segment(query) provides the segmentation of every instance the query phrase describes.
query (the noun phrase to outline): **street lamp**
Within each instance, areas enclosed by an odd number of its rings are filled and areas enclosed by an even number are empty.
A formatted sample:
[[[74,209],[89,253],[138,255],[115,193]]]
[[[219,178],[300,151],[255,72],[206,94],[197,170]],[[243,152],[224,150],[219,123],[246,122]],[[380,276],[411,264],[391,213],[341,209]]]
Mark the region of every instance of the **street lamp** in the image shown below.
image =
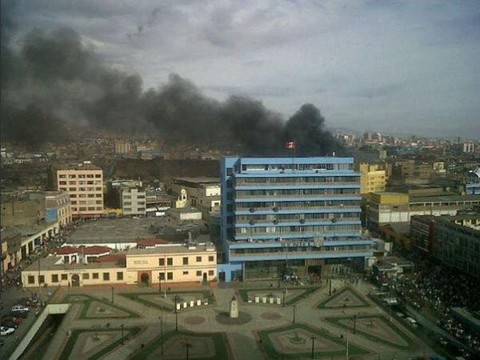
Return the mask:
[[[177,307],[178,295],[175,295],[174,299],[175,303],[175,331],[178,331],[178,314]]]
[[[111,301],[113,305],[114,302],[114,288],[115,287],[111,286]]]
[[[358,315],[356,313],[353,317],[353,334],[356,334],[356,323]]]
[[[287,291],[286,287],[285,289],[284,287],[283,294],[283,307],[285,307],[285,299]]]
[[[124,324],[121,324],[121,342],[123,346],[124,343]]]
[[[311,358],[314,359],[314,345],[316,337],[314,336],[312,336],[310,337],[312,345],[311,350]]]
[[[293,308],[293,314],[292,323],[295,324],[296,316],[296,306],[294,303]]]
[[[163,360],[164,358],[164,347],[163,330],[163,313],[162,311],[160,318],[160,323],[161,341],[161,356]]]
[[[190,359],[189,358],[189,347],[191,346],[189,342],[188,343],[188,339],[185,339],[184,342],[186,349],[186,360]]]
[[[159,294],[161,294],[162,287],[161,282],[162,278],[161,280],[161,274],[160,272],[158,276],[159,282]]]

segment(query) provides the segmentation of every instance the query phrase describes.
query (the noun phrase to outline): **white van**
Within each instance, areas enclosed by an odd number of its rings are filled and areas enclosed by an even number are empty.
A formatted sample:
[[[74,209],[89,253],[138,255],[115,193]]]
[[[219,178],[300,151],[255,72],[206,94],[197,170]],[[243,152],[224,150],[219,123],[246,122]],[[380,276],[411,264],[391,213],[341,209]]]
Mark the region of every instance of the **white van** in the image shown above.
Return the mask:
[[[412,327],[417,327],[418,325],[417,321],[414,319],[410,317],[407,317],[406,320]]]

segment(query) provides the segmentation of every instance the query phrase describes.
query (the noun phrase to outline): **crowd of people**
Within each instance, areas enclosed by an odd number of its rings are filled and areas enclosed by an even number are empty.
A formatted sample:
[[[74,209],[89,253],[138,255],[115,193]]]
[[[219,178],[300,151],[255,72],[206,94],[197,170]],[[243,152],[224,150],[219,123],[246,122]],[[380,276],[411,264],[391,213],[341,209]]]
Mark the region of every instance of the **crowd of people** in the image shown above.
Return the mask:
[[[412,277],[398,284],[397,289],[405,298],[407,302],[419,308],[423,308],[423,313],[433,315],[437,320],[437,324],[452,336],[473,351],[480,351],[480,331],[459,318],[452,310],[454,308],[463,308],[471,314],[480,311],[480,297],[479,292],[480,284],[479,280],[457,271],[431,262],[427,259],[416,259],[416,270]]]

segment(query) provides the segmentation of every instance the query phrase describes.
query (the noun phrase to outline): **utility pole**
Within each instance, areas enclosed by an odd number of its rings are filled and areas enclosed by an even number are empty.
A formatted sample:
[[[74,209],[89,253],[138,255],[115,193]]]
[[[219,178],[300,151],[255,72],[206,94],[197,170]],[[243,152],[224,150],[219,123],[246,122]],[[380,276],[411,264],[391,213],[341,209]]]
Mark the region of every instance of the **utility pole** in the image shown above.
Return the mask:
[[[314,347],[315,349],[314,345],[316,337],[314,336],[312,336],[310,337],[312,345],[311,350],[311,358],[314,359]]]
[[[175,331],[178,331],[178,319],[177,302],[178,297],[176,294],[174,298],[175,302]]]

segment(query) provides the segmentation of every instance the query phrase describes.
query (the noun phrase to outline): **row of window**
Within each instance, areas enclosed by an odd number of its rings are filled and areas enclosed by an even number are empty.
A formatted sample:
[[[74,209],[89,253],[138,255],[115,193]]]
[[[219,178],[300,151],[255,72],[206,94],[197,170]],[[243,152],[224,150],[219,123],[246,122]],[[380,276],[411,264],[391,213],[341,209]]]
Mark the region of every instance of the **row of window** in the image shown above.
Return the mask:
[[[235,178],[235,185],[261,184],[284,184],[291,185],[295,184],[314,183],[320,184],[329,183],[351,183],[357,182],[359,178],[359,174],[352,174],[355,176],[326,176],[304,177],[273,177],[269,178],[261,177]]]
[[[71,203],[73,205],[86,205],[92,201],[90,201],[88,202],[84,200],[83,201],[79,201],[78,204],[76,200],[72,200]],[[103,201],[101,200],[97,200],[96,199],[95,204],[99,205],[103,204]]]
[[[297,221],[304,224],[305,220],[314,219],[343,219],[341,218],[350,219],[355,219],[360,217],[360,212],[343,212],[341,213],[311,213],[301,214],[301,219],[299,214],[259,214],[237,215],[235,219],[237,223],[248,222],[252,225],[256,222],[272,221],[276,220],[289,221]]]
[[[358,224],[354,224],[346,225],[336,223],[338,225],[325,225],[303,226],[286,226],[282,227],[278,226],[252,227],[244,227],[236,228],[235,235],[248,234],[285,234],[306,232],[323,233],[332,233],[355,232],[360,231],[362,225]]]
[[[253,213],[258,210],[269,210],[278,211],[282,209],[302,208],[321,208],[323,209],[329,206],[334,207],[346,207],[350,206],[359,207],[360,205],[360,200],[349,200],[343,199],[341,200],[328,200],[308,201],[276,202],[264,202],[260,201],[256,202],[242,202],[236,203],[236,210],[248,210]],[[229,205],[231,209],[233,209],[233,205]],[[278,206],[281,205],[281,208]]]
[[[74,179],[78,177],[80,179],[91,178],[102,178],[102,174],[77,174],[68,174],[68,178],[70,179]],[[58,178],[64,179],[67,178],[67,175],[65,174],[60,174],[59,173]]]
[[[166,275],[167,275],[166,279],[168,280],[172,280],[174,279],[173,272],[167,272]],[[159,276],[160,281],[164,281],[165,279],[165,273],[160,271]],[[208,275],[210,276],[214,276],[215,274],[214,270],[208,270]],[[196,272],[196,276],[199,277],[203,274],[201,270],[197,270]],[[189,275],[189,271],[183,271],[182,275],[183,274],[185,276]]]
[[[338,189],[280,189],[258,190],[246,190],[236,191],[235,197],[239,198],[243,197],[254,196],[291,196],[314,195],[328,195],[351,194],[359,194],[359,188],[348,189],[344,188]]]
[[[173,266],[173,258],[171,257],[167,257],[169,258],[159,258],[159,266]],[[183,257],[182,260],[182,264],[185,265],[189,265],[189,257]],[[201,256],[196,256],[196,263],[200,263],[203,261],[203,257]],[[208,262],[213,262],[215,261],[215,257],[213,256],[208,256]]]
[[[61,279],[61,281],[68,281],[68,274],[51,274],[51,283],[54,284],[59,283]],[[110,281],[110,273],[105,271],[102,275],[103,281]],[[123,281],[123,272],[116,272],[116,281]],[[27,280],[29,284],[35,284],[35,275],[29,275]],[[45,284],[45,275],[38,275],[39,284]],[[82,280],[90,280],[90,273],[82,273]],[[100,273],[92,273],[92,279],[97,281],[100,277]]]
[[[103,206],[99,207],[72,207],[72,211],[76,212],[77,211],[103,211]]]
[[[94,187],[96,188],[90,187],[70,187],[60,186],[59,189],[61,191],[67,191],[71,192],[86,191],[92,192],[95,191],[103,191],[103,188],[101,187]]]

